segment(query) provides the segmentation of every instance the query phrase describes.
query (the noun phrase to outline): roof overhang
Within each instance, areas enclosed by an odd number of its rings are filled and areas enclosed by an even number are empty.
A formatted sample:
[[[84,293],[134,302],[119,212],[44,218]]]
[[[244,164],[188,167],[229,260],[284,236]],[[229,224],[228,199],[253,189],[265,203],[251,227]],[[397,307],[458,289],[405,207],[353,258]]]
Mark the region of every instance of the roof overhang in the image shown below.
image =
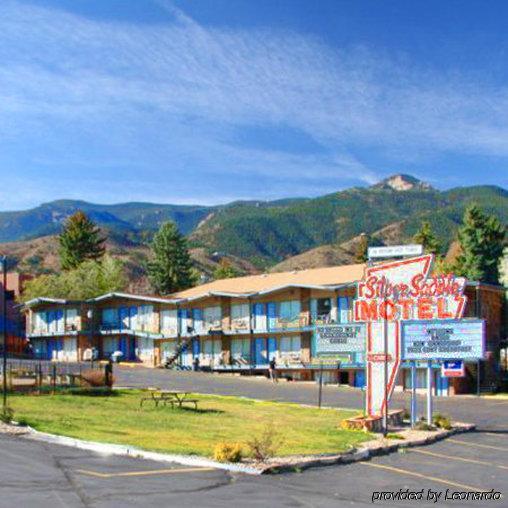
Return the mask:
[[[27,307],[25,308],[34,307],[40,305],[50,304],[67,305],[74,305],[84,303],[79,300],[71,300],[55,298],[43,297],[38,297],[27,301],[20,304],[19,307]]]
[[[128,293],[116,292],[111,292],[106,294],[87,300],[87,302],[97,302],[104,301],[110,299],[116,298],[132,300],[143,301],[158,303],[163,303],[174,304],[183,300],[179,299],[168,299],[160,297],[154,297],[150,296],[138,295]]]

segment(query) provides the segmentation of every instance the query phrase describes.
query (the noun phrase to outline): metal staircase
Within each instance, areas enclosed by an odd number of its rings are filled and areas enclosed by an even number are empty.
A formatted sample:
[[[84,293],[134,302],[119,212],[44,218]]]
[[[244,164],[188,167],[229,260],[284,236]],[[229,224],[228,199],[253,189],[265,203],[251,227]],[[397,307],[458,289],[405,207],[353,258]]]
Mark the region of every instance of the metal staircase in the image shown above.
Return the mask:
[[[187,370],[191,367],[182,367],[175,364],[175,363],[182,352],[187,346],[191,345],[191,342],[194,337],[193,336],[189,336],[180,340],[173,354],[164,361],[164,367],[169,369],[172,368]]]

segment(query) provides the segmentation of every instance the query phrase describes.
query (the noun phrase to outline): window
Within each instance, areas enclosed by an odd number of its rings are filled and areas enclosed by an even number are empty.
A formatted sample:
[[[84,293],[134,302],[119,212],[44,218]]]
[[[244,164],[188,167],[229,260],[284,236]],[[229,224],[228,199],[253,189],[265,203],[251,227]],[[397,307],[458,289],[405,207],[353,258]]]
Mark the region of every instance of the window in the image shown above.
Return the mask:
[[[117,351],[119,348],[118,339],[109,337],[105,337],[103,341],[103,354],[104,358],[109,358],[113,352]]]
[[[78,328],[78,309],[74,309],[70,308],[72,309],[66,309],[66,319],[65,317],[66,330],[77,330]]]
[[[300,317],[301,305],[299,300],[292,300],[290,301],[284,301],[277,304],[277,316],[275,320],[270,320],[270,328],[283,328],[298,327],[300,323]]]
[[[233,362],[239,364],[245,363],[249,363],[250,359],[250,346],[251,344],[250,339],[232,339],[231,344],[231,354]]]
[[[138,308],[137,323],[137,329],[144,331],[152,331],[153,319],[153,305],[143,305]]]
[[[118,309],[114,308],[108,309],[103,309],[102,314],[102,325],[110,329],[118,328],[119,321],[118,314]]]
[[[77,361],[77,338],[66,338],[63,342],[63,359],[66,361]]]
[[[319,298],[311,300],[311,315],[314,322],[320,324],[325,324],[329,323],[333,321],[332,316],[331,307],[331,298]]]
[[[287,301],[280,302],[279,307],[279,314],[280,318],[289,321],[299,317],[300,312],[301,308],[300,301],[298,300],[293,300]]]
[[[221,327],[221,306],[215,306],[213,307],[206,307],[203,312],[203,318],[205,325],[205,329],[217,329]]]
[[[289,337],[282,337],[279,341],[279,353],[281,360],[299,360],[301,355],[301,336],[291,336]]]
[[[232,328],[237,329],[249,329],[249,303],[243,304],[235,304],[231,306],[231,316]]]
[[[176,341],[171,341],[161,342],[160,346],[162,361],[165,361],[170,358],[173,357],[176,351]],[[171,312],[173,311],[168,311]]]
[[[219,365],[222,355],[222,341],[217,339],[213,340],[211,339],[207,339],[202,341],[202,365],[211,366],[215,366]]]
[[[137,340],[138,350],[137,354],[139,357],[148,358],[152,355],[153,351],[153,341],[149,338],[138,338]]]
[[[317,300],[317,311],[318,315],[326,315],[330,314],[331,310],[331,299],[329,298],[320,298],[318,299]]]
[[[34,314],[33,331],[36,332],[40,333],[44,333],[48,331],[48,325],[46,312],[36,312]]]
[[[161,311],[161,332],[167,335],[172,335],[172,334],[176,335],[176,331],[178,324],[177,314],[176,309],[168,309]]]

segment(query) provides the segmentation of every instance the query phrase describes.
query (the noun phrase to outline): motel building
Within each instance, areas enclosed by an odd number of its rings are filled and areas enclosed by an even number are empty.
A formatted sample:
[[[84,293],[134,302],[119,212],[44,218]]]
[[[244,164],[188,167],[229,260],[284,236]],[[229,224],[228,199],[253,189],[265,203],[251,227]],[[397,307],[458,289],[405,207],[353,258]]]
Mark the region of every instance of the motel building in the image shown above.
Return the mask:
[[[139,362],[151,367],[168,365],[182,369],[191,369],[196,357],[201,369],[221,373],[266,374],[270,360],[275,357],[278,375],[293,380],[316,381],[322,374],[323,382],[361,387],[365,384],[364,353],[316,356],[314,337],[315,326],[330,324],[348,325],[352,322],[358,281],[363,277],[365,264],[342,266],[266,274],[218,280],[164,297],[111,293],[86,301],[74,301],[40,298],[25,302],[26,328],[36,358],[57,361],[82,361],[90,348],[95,347],[101,359],[108,359],[115,350],[123,353],[123,361]],[[502,287],[469,282],[465,290],[467,301],[464,317],[486,319],[486,359],[480,363],[480,378],[483,387],[502,377],[505,366],[499,361],[504,335],[504,291]],[[440,376],[439,364],[435,365],[435,386],[437,395],[475,391],[477,384],[477,363],[467,364],[466,377],[449,380]],[[410,388],[410,374],[408,366],[403,364],[397,379],[396,390]],[[417,388],[426,388],[426,365],[422,365],[417,371]]]

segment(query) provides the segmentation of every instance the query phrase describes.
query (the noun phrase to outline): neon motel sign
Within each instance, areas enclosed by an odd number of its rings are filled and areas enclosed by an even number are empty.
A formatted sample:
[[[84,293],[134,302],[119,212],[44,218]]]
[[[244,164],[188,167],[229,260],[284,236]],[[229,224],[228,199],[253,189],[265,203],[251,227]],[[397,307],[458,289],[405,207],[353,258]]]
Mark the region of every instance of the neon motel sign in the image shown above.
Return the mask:
[[[405,260],[390,262],[372,266],[366,268],[363,280],[358,283],[358,297],[354,303],[354,321],[366,323],[366,350],[367,386],[366,409],[369,416],[383,415],[394,388],[401,361],[401,325],[402,321],[460,319],[463,315],[467,298],[463,294],[466,282],[465,278],[458,278],[451,274],[429,278],[433,261],[433,255],[425,255]],[[385,335],[387,344],[385,349]]]

